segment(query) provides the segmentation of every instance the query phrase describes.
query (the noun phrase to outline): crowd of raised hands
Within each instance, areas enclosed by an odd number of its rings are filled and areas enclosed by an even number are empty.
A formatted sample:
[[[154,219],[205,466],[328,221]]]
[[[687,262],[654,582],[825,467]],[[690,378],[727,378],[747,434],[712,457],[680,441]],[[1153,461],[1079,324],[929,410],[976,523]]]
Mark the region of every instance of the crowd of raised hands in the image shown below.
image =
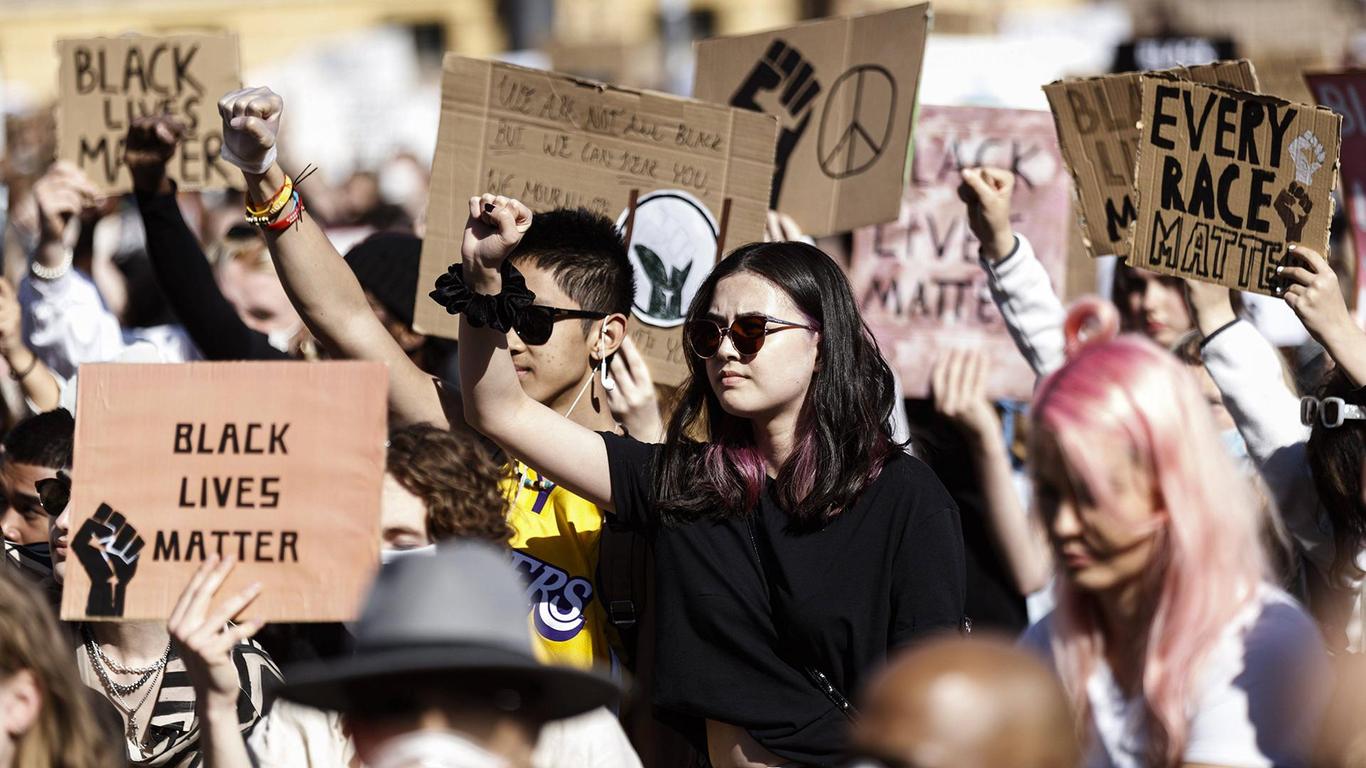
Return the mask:
[[[1292,244],[1277,272],[1276,292],[1308,331],[1313,356],[1268,343],[1227,288],[1115,266],[1113,285],[1066,308],[1029,242],[1010,223],[1015,176],[997,168],[963,168],[960,190],[989,291],[1010,337],[1039,380],[1027,410],[988,397],[992,360],[979,348],[948,349],[933,363],[929,401],[907,405],[837,265],[787,217],[770,212],[764,242],[741,246],[708,276],[681,329],[690,377],[675,393],[657,387],[631,335],[632,269],[613,223],[580,211],[532,212],[522,201],[488,194],[469,198],[463,240],[442,283],[417,286],[421,213],[387,216],[282,168],[282,97],[258,86],[221,98],[225,154],[241,169],[245,200],[179,194],[165,170],[184,131],[170,116],[134,120],[123,146],[135,193],[124,203],[103,199],[75,167],[57,162],[33,186],[28,217],[29,274],[0,281],[0,352],[12,375],[4,468],[7,559],[38,561],[29,597],[0,578],[0,701],[11,682],[20,705],[0,709],[0,763],[68,743],[97,755],[53,764],[398,766],[779,765],[1360,765],[1362,622],[1366,545],[1366,341],[1327,254]],[[214,556],[193,576],[167,622],[57,627],[50,617],[14,624],[61,586],[69,511],[45,490],[70,479],[73,425],[41,419],[66,406],[83,362],[369,359],[387,365],[391,437],[382,525],[386,567],[357,626],[309,628],[244,620],[260,588],[220,595],[234,562]],[[516,639],[485,666],[364,667],[389,631],[394,652]],[[532,615],[463,617],[485,636],[442,625],[441,609],[406,618],[392,603],[465,605],[506,588],[525,595]],[[462,318],[458,344],[414,331],[412,308],[428,295]],[[511,566],[474,570],[483,548],[562,576],[556,595],[525,588]],[[296,688],[285,661],[334,658],[336,679],[309,668]],[[573,593],[567,585],[624,579],[632,594]],[[38,496],[50,520],[19,515],[14,497]],[[659,709],[611,698],[636,682]],[[338,233],[368,220],[368,236],[342,250]],[[171,689],[194,726],[172,733]],[[690,720],[686,739],[663,727],[661,711]],[[258,220],[252,228],[221,213],[243,202]],[[117,252],[127,231],[142,232],[138,257]],[[97,744],[114,720],[127,750]],[[126,704],[152,684],[149,709]],[[321,652],[355,645],[350,662]],[[625,658],[633,675],[605,674]],[[576,627],[570,639],[546,614]],[[80,703],[92,688],[106,704]]]

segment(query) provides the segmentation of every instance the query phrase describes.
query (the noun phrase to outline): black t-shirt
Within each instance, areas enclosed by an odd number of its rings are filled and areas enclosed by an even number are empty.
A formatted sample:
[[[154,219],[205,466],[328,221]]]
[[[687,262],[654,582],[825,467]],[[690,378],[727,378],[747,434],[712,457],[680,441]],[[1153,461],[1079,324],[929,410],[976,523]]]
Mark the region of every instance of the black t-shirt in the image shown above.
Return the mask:
[[[846,749],[849,720],[808,675],[808,668],[824,674],[836,690],[853,701],[865,679],[894,649],[932,632],[958,629],[963,615],[965,583],[963,543],[956,506],[931,470],[917,459],[898,453],[852,507],[816,532],[798,533],[788,530],[788,518],[773,499],[771,481],[754,515],[668,526],[659,522],[654,503],[653,462],[659,447],[604,432],[611,475],[614,515],[627,524],[647,531],[654,541],[656,566],[657,645],[656,702],[666,708],[743,727],[774,754],[806,764],[837,765]]]

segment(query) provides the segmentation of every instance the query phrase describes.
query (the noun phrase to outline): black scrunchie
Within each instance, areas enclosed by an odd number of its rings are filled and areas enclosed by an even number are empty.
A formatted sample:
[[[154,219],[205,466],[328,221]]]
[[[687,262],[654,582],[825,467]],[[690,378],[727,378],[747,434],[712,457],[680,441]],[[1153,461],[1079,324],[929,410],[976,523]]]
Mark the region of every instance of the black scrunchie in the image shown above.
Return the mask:
[[[465,282],[461,264],[457,263],[449,267],[447,272],[436,279],[436,289],[430,292],[430,297],[445,308],[449,314],[464,314],[471,326],[488,328],[505,333],[515,326],[524,309],[534,302],[535,294],[527,288],[524,278],[517,269],[506,261],[501,265],[502,289],[497,296],[474,293]]]

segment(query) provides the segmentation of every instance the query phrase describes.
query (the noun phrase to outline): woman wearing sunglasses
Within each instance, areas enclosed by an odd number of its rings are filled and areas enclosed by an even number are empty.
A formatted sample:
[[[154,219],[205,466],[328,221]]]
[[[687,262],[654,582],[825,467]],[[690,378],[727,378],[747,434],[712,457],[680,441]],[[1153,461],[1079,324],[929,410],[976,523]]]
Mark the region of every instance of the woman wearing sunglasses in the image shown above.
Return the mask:
[[[848,700],[889,651],[929,633],[960,627],[964,595],[964,560],[956,507],[932,473],[893,442],[887,428],[893,404],[892,375],[861,319],[842,271],[820,250],[797,242],[746,245],[721,262],[699,289],[686,314],[684,345],[690,374],[662,447],[584,429],[524,395],[507,351],[505,335],[462,319],[460,352],[465,415],[470,424],[540,471],[652,536],[656,560],[657,656],[656,703],[697,723],[696,742],[714,766],[836,765],[846,751],[849,721],[856,716]],[[462,252],[466,283],[475,294],[492,297],[503,293],[503,265],[531,224],[531,211],[515,200],[487,195],[471,199]]]

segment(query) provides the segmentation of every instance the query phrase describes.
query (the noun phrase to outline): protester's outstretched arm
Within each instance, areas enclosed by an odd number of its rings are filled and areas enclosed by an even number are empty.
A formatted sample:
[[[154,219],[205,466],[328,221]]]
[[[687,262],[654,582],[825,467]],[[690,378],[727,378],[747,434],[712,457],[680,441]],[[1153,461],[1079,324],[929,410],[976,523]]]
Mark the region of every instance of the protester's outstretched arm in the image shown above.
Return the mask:
[[[248,327],[222,293],[198,239],[185,222],[176,198],[176,186],[166,173],[166,167],[183,135],[183,128],[173,117],[163,116],[136,118],[130,126],[125,142],[125,161],[132,177],[135,197],[146,234],[146,249],[156,278],[169,304],[195,344],[208,360],[265,360],[288,359],[288,354],[272,346],[267,336]]]
[[[7,362],[14,378],[18,380],[25,397],[37,412],[44,412],[58,408],[60,399],[60,383],[48,367],[26,345],[23,338],[20,306],[14,289],[7,280],[0,279],[0,354]]]
[[[1014,483],[1000,420],[985,393],[988,364],[983,354],[976,350],[951,350],[937,361],[932,372],[932,388],[936,411],[956,425],[968,442],[975,473],[981,487],[990,529],[1020,594],[1029,595],[1047,585],[1052,569],[1050,556],[1043,530],[1036,520],[1027,514]]]
[[[597,434],[556,413],[527,395],[522,388],[508,350],[506,332],[471,325],[468,313],[461,315],[459,352],[460,374],[465,418],[472,428],[498,443],[505,451],[592,503],[612,511],[610,477],[605,444]],[[469,214],[462,242],[463,275],[471,292],[494,297],[504,291],[501,268],[531,224],[532,212],[517,200],[486,195],[469,199]]]
[[[1324,257],[1311,249],[1290,245],[1291,255],[1299,255],[1297,261],[1288,258],[1277,271],[1285,281],[1283,293],[1286,302],[1299,317],[1311,335],[1321,344],[1336,363],[1358,387],[1366,385],[1366,335],[1353,321],[1347,308],[1336,273]]]
[[[426,422],[441,425],[462,426],[458,396],[413,363],[372,312],[360,284],[343,259],[315,221],[306,214],[283,232],[267,232],[266,236],[277,272],[293,305],[310,330],[328,350],[338,357],[385,362],[388,368],[390,388],[389,401],[394,419],[400,423]],[[282,98],[267,88],[248,88],[230,93],[218,102],[224,126],[224,143],[239,157],[259,164],[276,145],[276,135],[284,105]],[[254,206],[266,206],[285,185],[285,172],[273,161],[257,172],[244,170],[248,196]],[[291,201],[279,215],[287,218],[294,205]]]
[[[261,622],[231,623],[260,593],[259,583],[250,587],[211,610],[211,603],[235,564],[232,559],[220,561],[216,555],[211,555],[194,575],[172,611],[168,627],[194,689],[196,713],[200,729],[200,747],[206,768],[251,768],[252,764],[242,733],[238,709],[241,686],[238,670],[232,655],[235,648],[253,636],[262,626]]]
[[[959,188],[959,196],[967,206],[970,228],[980,242],[980,261],[988,276],[989,289],[1015,344],[1037,375],[1044,376],[1060,367],[1064,360],[1064,310],[1043,266],[1037,259],[1028,240],[1014,232],[1010,219],[1011,200],[1015,181],[1012,172],[993,168],[968,168],[961,172],[963,182]]]

